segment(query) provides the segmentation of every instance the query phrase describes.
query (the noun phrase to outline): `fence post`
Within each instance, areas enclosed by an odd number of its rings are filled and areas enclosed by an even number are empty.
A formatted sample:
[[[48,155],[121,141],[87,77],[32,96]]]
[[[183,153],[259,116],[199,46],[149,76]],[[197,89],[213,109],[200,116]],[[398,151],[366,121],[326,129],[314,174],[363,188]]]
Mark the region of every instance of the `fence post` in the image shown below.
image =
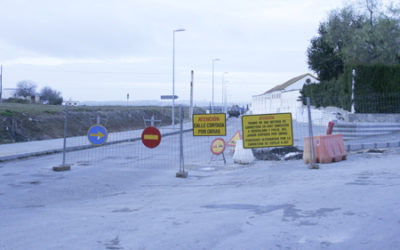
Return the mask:
[[[312,123],[310,105],[310,97],[308,97],[306,98],[307,102],[308,118],[309,128],[309,137],[310,155],[310,163],[308,167],[308,168],[313,169],[317,169],[319,168],[318,164],[315,163],[316,159],[315,160],[315,155],[314,140],[313,136]]]
[[[351,102],[351,113],[354,114],[355,112],[355,108],[354,93],[354,88],[355,82],[356,72],[354,68],[352,71],[352,87]]]
[[[62,165],[53,167],[53,170],[56,171],[66,171],[71,169],[71,166],[65,164],[66,158],[66,144],[67,136],[68,118],[68,102],[65,102],[65,108],[64,112],[65,116],[64,125],[64,129],[63,148],[63,154]]]
[[[2,103],[3,89],[2,78],[3,80],[3,72],[2,74],[3,70],[2,65],[0,65],[0,104]]]
[[[185,178],[188,176],[188,172],[185,172],[184,168],[184,164],[183,145],[183,108],[181,104],[179,108],[180,118],[180,153],[179,168],[179,172],[176,173],[176,177]]]

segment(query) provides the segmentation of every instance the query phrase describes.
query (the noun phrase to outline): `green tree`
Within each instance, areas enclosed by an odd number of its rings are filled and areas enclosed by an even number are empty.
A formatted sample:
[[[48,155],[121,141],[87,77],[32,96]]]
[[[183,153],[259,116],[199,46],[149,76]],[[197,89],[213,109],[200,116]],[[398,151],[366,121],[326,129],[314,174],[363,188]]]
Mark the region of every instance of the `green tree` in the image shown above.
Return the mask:
[[[61,105],[63,101],[63,99],[60,92],[52,89],[49,87],[45,87],[41,90],[40,95],[40,99],[42,103],[46,104],[57,105]]]
[[[400,26],[399,9],[392,6],[385,11],[379,9],[379,4],[373,0],[366,0],[365,5],[365,12],[355,10],[353,6],[348,6],[330,13],[328,19],[320,24],[317,36],[311,39],[311,44],[307,51],[309,68],[316,72],[321,80],[337,79],[339,75],[343,73],[343,69],[344,65],[369,64],[400,64]]]
[[[352,39],[346,46],[344,53],[344,58],[348,63],[357,64],[396,64],[400,63],[400,23],[399,19],[381,14],[379,16],[374,18],[373,21],[367,20],[363,23],[362,27],[354,30]]]
[[[343,71],[343,61],[338,50],[335,50],[328,42],[326,37],[327,33],[325,25],[321,24],[319,28],[319,37],[314,37],[311,41],[311,45],[307,51],[308,59],[308,63],[311,69],[316,72],[320,80],[328,80],[333,78],[337,78]]]

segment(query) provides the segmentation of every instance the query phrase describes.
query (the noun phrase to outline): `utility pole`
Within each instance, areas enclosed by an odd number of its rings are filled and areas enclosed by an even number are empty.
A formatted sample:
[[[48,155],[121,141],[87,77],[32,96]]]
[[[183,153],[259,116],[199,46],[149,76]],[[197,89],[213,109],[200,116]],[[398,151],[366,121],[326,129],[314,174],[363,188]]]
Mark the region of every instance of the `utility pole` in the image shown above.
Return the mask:
[[[182,28],[181,29],[177,29],[173,30],[173,53],[172,60],[173,58],[172,65],[172,119],[172,127],[175,128],[175,33],[178,32],[182,32],[186,30]]]
[[[224,102],[225,104],[224,99],[224,92],[225,92],[224,88],[225,82],[224,78],[225,74],[228,74],[228,72],[224,72],[222,75],[222,86],[221,84],[222,89],[221,104],[221,109],[223,113],[224,107]]]
[[[353,69],[352,72],[352,87],[351,102],[351,113],[354,114],[355,112],[355,108],[354,93],[354,89],[356,73],[355,69]]]

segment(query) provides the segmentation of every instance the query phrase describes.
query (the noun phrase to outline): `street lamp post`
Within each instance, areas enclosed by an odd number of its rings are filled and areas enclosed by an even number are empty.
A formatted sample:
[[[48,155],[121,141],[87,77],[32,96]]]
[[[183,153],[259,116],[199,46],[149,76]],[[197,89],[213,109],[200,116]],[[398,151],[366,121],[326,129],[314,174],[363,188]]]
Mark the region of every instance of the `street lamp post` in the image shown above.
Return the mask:
[[[225,74],[228,74],[228,72],[224,72],[222,75],[222,94],[221,92],[222,96],[221,101],[222,107],[224,107],[224,97],[225,87],[225,83],[224,78]]]
[[[228,91],[228,86],[227,86],[229,82],[230,81],[225,81],[224,88],[225,86],[224,91],[224,111],[226,114],[228,110],[227,107]]]
[[[225,91],[224,95],[225,93],[224,98],[225,96],[224,103],[224,111],[226,115],[227,113],[227,96],[228,98],[227,91],[228,93],[227,88],[225,85]]]
[[[219,58],[216,58],[212,59],[212,98],[211,113],[214,113],[214,64],[216,61],[220,61],[220,59]]]
[[[173,54],[172,71],[172,123],[173,129],[175,126],[175,88],[175,33],[178,32],[182,32],[186,30],[182,28],[181,29],[177,29],[173,30]]]

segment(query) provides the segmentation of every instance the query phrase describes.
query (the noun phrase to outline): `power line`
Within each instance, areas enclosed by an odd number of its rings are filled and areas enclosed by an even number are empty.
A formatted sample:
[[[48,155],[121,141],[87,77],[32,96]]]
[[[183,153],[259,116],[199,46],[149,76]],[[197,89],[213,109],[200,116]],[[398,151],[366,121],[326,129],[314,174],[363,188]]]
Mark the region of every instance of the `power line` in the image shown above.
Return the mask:
[[[170,75],[170,73],[150,72],[145,72],[125,71],[89,71],[69,70],[53,70],[35,69],[8,69],[8,71],[13,71],[32,72],[39,72],[58,73],[72,73],[91,74],[126,74],[145,75]]]

